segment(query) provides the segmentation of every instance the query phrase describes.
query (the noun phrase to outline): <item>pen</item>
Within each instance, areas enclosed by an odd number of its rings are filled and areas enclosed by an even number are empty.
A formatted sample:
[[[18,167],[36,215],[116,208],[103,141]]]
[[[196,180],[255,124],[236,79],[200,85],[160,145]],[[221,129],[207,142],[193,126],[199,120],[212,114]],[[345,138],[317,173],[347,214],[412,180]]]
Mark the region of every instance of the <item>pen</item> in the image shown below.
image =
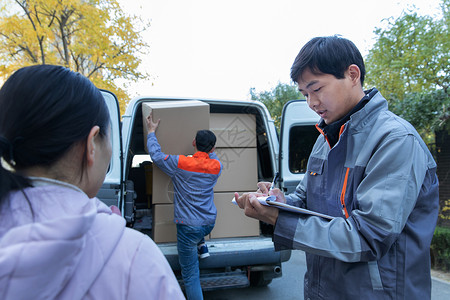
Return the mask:
[[[269,192],[274,189],[276,184],[278,180],[279,174],[280,173],[276,172],[272,182],[271,186],[269,190]],[[265,205],[269,205],[264,203],[267,203],[265,202],[267,198],[274,198],[273,200],[273,202],[275,198],[276,197],[272,196],[264,197],[260,198],[265,200],[263,201],[260,200],[260,204],[261,203]],[[233,197],[231,202],[236,205],[238,205],[234,197]],[[258,199],[259,201],[259,198]]]
[[[271,186],[269,190],[270,191],[275,188],[276,183],[278,180],[279,174],[280,173],[276,172],[272,182]]]

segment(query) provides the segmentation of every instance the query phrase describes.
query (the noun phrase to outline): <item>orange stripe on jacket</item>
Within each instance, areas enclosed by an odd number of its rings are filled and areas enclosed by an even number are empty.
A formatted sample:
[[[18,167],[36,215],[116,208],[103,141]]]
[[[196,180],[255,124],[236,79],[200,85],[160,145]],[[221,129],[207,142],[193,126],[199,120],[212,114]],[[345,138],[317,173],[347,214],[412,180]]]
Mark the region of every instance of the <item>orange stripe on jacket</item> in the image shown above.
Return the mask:
[[[331,145],[326,135],[322,129],[320,128],[318,124],[315,125],[315,126],[318,131],[322,134],[329,145],[331,149]]]
[[[178,164],[178,168],[187,171],[201,173],[212,174],[216,175],[220,173],[221,168],[219,160],[214,159],[210,159],[205,152],[206,156],[200,157],[196,155],[187,157],[183,155],[179,155]]]
[[[344,214],[346,219],[350,217],[349,216],[346,206],[345,201],[345,197],[348,180],[349,170],[349,168],[347,168],[344,181],[343,188],[342,188],[340,200],[341,202],[343,214]]]
[[[340,137],[343,132],[345,128],[345,124],[343,124],[340,129],[339,136]]]

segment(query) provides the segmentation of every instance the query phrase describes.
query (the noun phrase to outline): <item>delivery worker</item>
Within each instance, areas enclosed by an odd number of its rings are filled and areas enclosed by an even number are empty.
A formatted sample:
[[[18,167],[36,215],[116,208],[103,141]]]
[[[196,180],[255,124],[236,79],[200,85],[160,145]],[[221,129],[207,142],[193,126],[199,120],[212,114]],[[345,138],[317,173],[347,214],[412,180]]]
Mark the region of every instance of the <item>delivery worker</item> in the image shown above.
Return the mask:
[[[222,171],[222,165],[214,152],[216,140],[214,133],[208,130],[199,130],[192,144],[195,150],[194,156],[174,155],[167,155],[163,153],[155,135],[155,133],[161,120],[153,121],[151,113],[147,118],[147,127],[148,131],[147,146],[153,162],[172,179],[174,190],[174,219],[177,229],[177,246],[180,266],[187,299],[203,299],[200,282],[199,263],[198,258],[208,258],[209,254],[204,239],[214,228],[217,212],[214,202],[214,194],[213,189]]]
[[[337,36],[313,38],[301,49],[292,66],[291,77],[307,100],[308,106],[322,118],[316,126],[320,133],[308,161],[307,172],[294,193],[286,196],[277,188],[269,192],[279,201],[336,217],[332,221],[316,216],[295,214],[260,205],[256,198],[260,193],[237,195],[236,200],[247,216],[253,217],[275,225],[273,238],[276,249],[300,249],[306,251],[307,269],[304,280],[304,299],[427,299],[431,298],[430,246],[438,215],[438,184],[435,161],[416,130],[407,122],[389,111],[387,101],[376,88],[363,91],[365,68],[361,54],[351,41]],[[259,183],[259,192],[267,195],[270,183]]]

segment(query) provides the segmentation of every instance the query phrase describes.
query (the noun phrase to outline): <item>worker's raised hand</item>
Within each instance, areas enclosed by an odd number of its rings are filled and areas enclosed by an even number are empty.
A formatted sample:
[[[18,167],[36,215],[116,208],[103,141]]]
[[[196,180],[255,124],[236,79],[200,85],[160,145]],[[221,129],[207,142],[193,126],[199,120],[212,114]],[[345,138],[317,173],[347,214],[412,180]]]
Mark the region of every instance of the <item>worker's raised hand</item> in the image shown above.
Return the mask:
[[[147,122],[147,128],[149,133],[155,132],[160,123],[160,119],[159,119],[155,122],[153,119],[152,114],[150,113],[146,120]]]

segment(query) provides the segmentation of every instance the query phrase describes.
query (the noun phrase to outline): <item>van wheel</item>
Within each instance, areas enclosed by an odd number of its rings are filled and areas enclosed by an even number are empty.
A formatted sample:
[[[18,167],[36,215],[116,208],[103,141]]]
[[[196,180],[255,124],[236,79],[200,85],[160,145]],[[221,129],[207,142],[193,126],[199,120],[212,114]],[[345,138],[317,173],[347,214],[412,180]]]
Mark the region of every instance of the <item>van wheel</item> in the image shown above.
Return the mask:
[[[256,271],[254,272],[250,272],[250,285],[253,287],[263,287],[269,285],[272,281],[272,279],[264,279],[263,272],[261,271]]]

